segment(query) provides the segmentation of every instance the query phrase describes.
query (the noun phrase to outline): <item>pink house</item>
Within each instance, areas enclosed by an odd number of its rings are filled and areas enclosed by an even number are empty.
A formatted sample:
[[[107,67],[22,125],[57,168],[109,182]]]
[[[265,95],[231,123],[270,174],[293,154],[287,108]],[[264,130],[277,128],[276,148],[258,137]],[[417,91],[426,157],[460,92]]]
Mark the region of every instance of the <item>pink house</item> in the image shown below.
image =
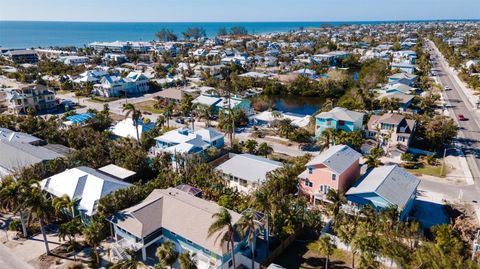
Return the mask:
[[[331,188],[338,191],[346,192],[360,176],[360,170],[359,159],[363,156],[353,149],[346,145],[337,145],[331,147],[310,161],[306,165],[306,169],[303,173],[299,175],[299,188],[302,195],[309,197],[310,201],[314,203],[317,201],[326,199],[326,195]]]

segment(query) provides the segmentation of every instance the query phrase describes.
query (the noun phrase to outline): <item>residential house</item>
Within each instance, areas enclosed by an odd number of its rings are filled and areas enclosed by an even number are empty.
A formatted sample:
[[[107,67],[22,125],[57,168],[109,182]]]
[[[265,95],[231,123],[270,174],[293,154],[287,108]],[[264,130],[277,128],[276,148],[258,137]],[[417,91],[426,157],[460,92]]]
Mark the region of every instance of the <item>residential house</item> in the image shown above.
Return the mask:
[[[89,57],[85,56],[69,55],[65,55],[67,56],[61,56],[57,59],[61,62],[62,62],[67,65],[75,65],[84,64],[88,62],[89,61]]]
[[[374,168],[370,171],[351,188],[346,192],[346,197],[350,205],[357,209],[367,206],[373,206],[377,211],[381,211],[391,207],[396,207],[399,211],[401,220],[407,219],[413,207],[416,196],[417,188],[421,181],[404,169],[396,165],[389,165]]]
[[[113,76],[107,75],[101,78],[100,84],[95,84],[93,88],[93,93],[106,97],[122,96],[126,94],[135,94],[146,93],[149,89],[149,80],[144,74],[136,72],[131,72],[124,78],[117,76]]]
[[[226,245],[219,242],[226,230],[220,231],[210,236],[208,230],[215,220],[214,215],[220,211],[221,207],[212,201],[207,201],[175,188],[156,189],[144,200],[140,203],[115,214],[107,219],[113,226],[114,237],[116,242],[114,254],[128,248],[141,252],[142,260],[145,261],[149,258],[147,253],[153,253],[156,248],[167,240],[174,243],[175,251],[180,253],[187,252],[195,254],[196,268],[231,268],[233,264],[230,252]],[[241,249],[247,246],[246,241],[236,237],[233,251],[236,261],[240,261]],[[232,225],[236,225],[242,216],[234,211],[229,210]]]
[[[136,126],[135,125],[132,119],[133,118],[127,118],[117,123],[110,129],[113,135],[117,136],[118,137],[130,138],[136,140],[137,140],[137,129],[138,131],[138,136],[141,140],[143,134],[146,133],[151,130],[155,127],[155,123],[152,122],[146,123],[141,120],[138,120]]]
[[[125,189],[131,186],[131,184],[124,182],[105,172],[88,167],[82,166],[69,169],[45,179],[40,182],[40,187],[45,191],[56,197],[61,197],[66,195],[72,200],[77,200],[75,207],[75,214],[78,213],[83,221],[88,221],[89,218],[96,214],[96,208],[99,200],[117,190],[121,189]]]
[[[388,77],[388,84],[395,84],[399,83],[404,84],[410,86],[414,86],[414,85],[417,81],[417,76],[412,74],[402,73],[397,73]]]
[[[409,74],[413,74],[415,72],[416,68],[417,67],[413,64],[406,62],[401,62],[399,63],[391,63],[390,68],[392,70],[398,69],[402,72]]]
[[[283,164],[279,162],[267,159],[267,158],[250,154],[232,154],[231,158],[216,167],[215,170],[221,173],[223,177],[228,183],[229,187],[234,188],[244,193],[250,193],[266,181],[268,173],[277,169],[283,166]]]
[[[349,110],[345,108],[340,107],[336,107],[328,112],[323,112],[315,116],[316,118],[316,123],[315,134],[318,138],[326,129],[342,130],[346,132],[350,132],[360,130],[362,129],[364,113]]]
[[[37,54],[35,50],[11,50],[5,53],[5,54],[8,59],[16,63],[17,64],[23,64],[27,63],[29,64],[33,64],[38,62],[38,58]]]
[[[35,111],[46,111],[50,110],[55,109],[57,104],[55,98],[55,94],[46,87],[42,85],[29,84],[27,85],[19,84],[18,87],[12,88],[4,88],[0,89],[0,93],[1,91],[5,97],[2,101],[7,108],[9,113],[13,113],[15,114],[22,113],[26,113],[29,108]]]
[[[393,157],[399,157],[403,153],[407,152],[410,143],[416,126],[415,120],[407,119],[403,115],[395,113],[386,113],[382,115],[372,115],[367,123],[366,138],[370,139],[374,139],[384,148],[387,153]]]
[[[307,196],[313,204],[317,201],[326,200],[326,195],[330,189],[345,193],[353,184],[360,175],[360,170],[359,159],[363,156],[353,149],[346,145],[335,145],[330,148],[311,160],[306,165],[306,170],[299,175],[299,187],[301,194]]]
[[[224,144],[224,134],[217,131],[213,128],[207,128],[198,130],[194,132],[186,128],[179,128],[165,133],[155,138],[156,142],[156,146],[150,150],[152,155],[157,155],[163,152],[167,152],[173,155],[173,161],[175,161],[175,154],[200,154],[210,147],[222,148]]]
[[[43,144],[42,140],[28,134],[15,132],[8,129],[2,128],[0,132],[0,178],[7,176],[33,165],[55,159],[64,157],[64,155],[44,146],[39,146]]]
[[[312,58],[315,62],[319,63],[323,63],[332,66],[339,65],[341,60],[347,58],[350,54],[349,52],[341,51],[334,51],[323,54],[317,54],[312,56]]]

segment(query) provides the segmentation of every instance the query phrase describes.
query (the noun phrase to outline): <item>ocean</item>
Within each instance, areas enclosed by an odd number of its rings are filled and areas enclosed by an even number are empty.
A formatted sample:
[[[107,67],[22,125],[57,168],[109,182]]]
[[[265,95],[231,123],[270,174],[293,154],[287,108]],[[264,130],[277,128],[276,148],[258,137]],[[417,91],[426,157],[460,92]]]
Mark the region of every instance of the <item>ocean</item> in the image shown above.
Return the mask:
[[[155,33],[162,28],[170,29],[181,37],[181,33],[190,27],[200,27],[204,28],[208,37],[212,37],[216,35],[218,29],[224,27],[228,29],[234,26],[243,26],[251,33],[257,34],[259,33],[284,32],[301,28],[318,27],[324,24],[328,24],[336,26],[352,24],[373,24],[388,23],[379,21],[361,22],[255,22],[140,22],[136,23],[128,22],[50,22],[24,21],[0,21],[0,47],[13,48],[25,48],[59,46],[73,46],[82,47],[94,41],[150,41],[155,39]]]

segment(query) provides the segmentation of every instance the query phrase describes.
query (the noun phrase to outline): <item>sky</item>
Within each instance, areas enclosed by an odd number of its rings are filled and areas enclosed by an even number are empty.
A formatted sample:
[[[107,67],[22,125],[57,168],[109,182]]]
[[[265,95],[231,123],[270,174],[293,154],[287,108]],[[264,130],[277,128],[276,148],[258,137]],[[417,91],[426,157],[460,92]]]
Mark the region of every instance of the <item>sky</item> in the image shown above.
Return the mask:
[[[452,19],[480,19],[480,0],[0,0],[0,20],[68,21],[109,21],[132,22],[183,22],[278,21],[358,21],[413,20]]]

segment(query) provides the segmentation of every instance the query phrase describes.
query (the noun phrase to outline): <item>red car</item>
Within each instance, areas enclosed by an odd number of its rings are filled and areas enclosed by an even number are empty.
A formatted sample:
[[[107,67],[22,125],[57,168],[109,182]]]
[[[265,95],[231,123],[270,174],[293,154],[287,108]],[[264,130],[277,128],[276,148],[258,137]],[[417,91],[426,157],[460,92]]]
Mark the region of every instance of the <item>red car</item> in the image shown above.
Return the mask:
[[[461,121],[466,121],[467,120],[464,116],[463,114],[459,114],[458,116],[458,120]]]

